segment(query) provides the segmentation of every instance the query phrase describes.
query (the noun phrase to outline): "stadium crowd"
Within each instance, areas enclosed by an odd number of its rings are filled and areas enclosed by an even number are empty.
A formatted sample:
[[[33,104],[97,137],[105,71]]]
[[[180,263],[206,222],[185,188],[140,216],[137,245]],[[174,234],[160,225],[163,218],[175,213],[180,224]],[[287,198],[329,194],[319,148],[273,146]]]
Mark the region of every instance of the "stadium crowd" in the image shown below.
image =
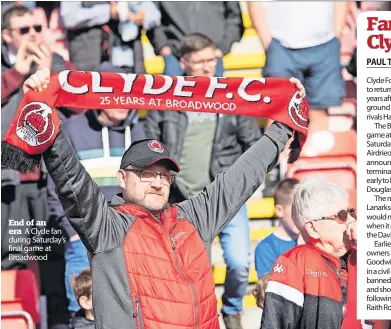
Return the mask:
[[[1,113],[2,139],[14,116],[23,95],[23,83],[37,70],[48,69],[52,72],[71,70],[128,73],[150,73],[145,56],[146,39],[164,64],[163,75],[227,76],[226,60],[234,47],[242,47],[246,31],[243,13],[247,13],[266,58],[264,66],[252,67],[254,76],[296,78],[303,83],[310,108],[310,135],[301,160],[310,163],[314,158],[320,169],[335,166],[334,160],[355,166],[355,154],[350,147],[355,144],[355,75],[355,25],[358,12],[370,10],[390,10],[388,2],[254,2],[250,3],[228,2],[75,1],[69,2],[9,1],[1,3],[2,19],[2,64]],[[276,167],[270,169],[260,192],[265,197],[274,197],[274,217],[279,223],[273,233],[263,238],[252,253],[250,213],[246,203],[239,207],[229,223],[218,234],[226,267],[221,313],[226,329],[242,329],[243,299],[252,288],[249,284],[250,268],[254,262],[259,281],[254,291],[258,306],[265,310],[262,316],[262,328],[361,328],[355,317],[354,283],[349,286],[348,269],[355,268],[354,232],[349,232],[355,221],[355,184],[329,175],[327,179],[337,181],[341,186],[329,182],[304,182],[312,169],[303,175],[293,166],[286,165],[286,152],[282,152]],[[276,123],[264,122],[248,117],[172,111],[150,111],[145,114],[133,109],[120,109],[81,111],[70,108],[59,108],[63,131],[79,160],[108,201],[124,190],[117,179],[117,169],[126,169],[121,160],[127,148],[142,145],[134,142],[149,138],[164,146],[181,168],[174,180],[160,171],[160,184],[167,183],[172,204],[180,203],[199,194],[237,161],[243,154],[264,137],[273,139]],[[1,173],[2,190],[1,235],[2,271],[33,269],[39,283],[40,295],[46,296],[47,321],[49,329],[94,328],[90,264],[91,257],[76,227],[68,220],[47,167],[43,161],[35,172],[25,175],[3,167]],[[45,221],[48,229],[53,228],[67,243],[52,243],[47,260],[32,262],[11,255],[25,252],[10,249],[12,230],[9,219]],[[307,298],[308,290],[293,283],[296,277],[305,274],[307,264],[299,261],[298,253],[319,265],[317,273],[335,277],[327,302],[318,295]],[[140,178],[154,183],[158,175],[140,168]],[[282,272],[293,266],[298,271],[293,278],[279,278]],[[20,234],[20,244],[28,245],[30,234]],[[292,296],[281,293],[283,287],[289,286]],[[137,312],[133,314],[142,329],[141,315]],[[317,204],[325,204],[324,208],[313,211]],[[352,144],[344,145],[352,135]],[[347,308],[345,320],[342,309]]]

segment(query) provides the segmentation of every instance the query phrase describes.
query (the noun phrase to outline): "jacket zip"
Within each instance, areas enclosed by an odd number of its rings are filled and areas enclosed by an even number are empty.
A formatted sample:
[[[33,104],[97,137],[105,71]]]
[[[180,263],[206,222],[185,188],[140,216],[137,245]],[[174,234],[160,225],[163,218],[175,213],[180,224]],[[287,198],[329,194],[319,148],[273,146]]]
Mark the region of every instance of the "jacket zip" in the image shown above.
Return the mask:
[[[141,298],[137,297],[135,298],[136,306],[136,311],[133,315],[133,317],[138,317],[139,319],[140,329],[144,329],[144,323],[141,310],[140,299]]]
[[[164,226],[152,213],[145,209],[141,208],[142,209],[151,215],[151,216],[162,228],[163,232],[164,232],[168,235],[173,251],[175,259],[175,267],[178,273],[182,279],[186,280],[189,284],[192,292],[194,305],[195,307],[196,329],[200,328],[199,327],[199,309],[194,281],[184,275],[181,270],[179,266],[178,255],[177,257],[175,242],[172,236],[171,232],[166,231]],[[140,313],[137,311],[136,315],[136,317],[138,313],[140,316],[140,323],[141,329],[145,329],[144,328],[143,320],[141,314],[141,310],[140,308]],[[140,301],[139,297],[136,297],[136,306],[137,310],[140,306]],[[172,226],[171,231],[174,230],[175,227],[178,222],[178,219],[176,219],[176,223]]]
[[[200,328],[199,327],[199,309],[196,292],[195,285],[194,281],[184,275],[181,270],[179,266],[178,256],[177,255],[175,243],[171,233],[169,233],[169,236],[174,254],[175,260],[175,266],[178,273],[181,277],[182,279],[186,280],[189,284],[192,292],[194,305],[195,307],[195,313],[196,329]],[[174,225],[173,229],[176,226]]]
[[[139,319],[140,329],[144,329],[144,323],[142,315],[140,301],[140,297],[136,297],[135,299],[136,305],[136,312],[132,314],[134,318],[139,317]],[[165,231],[164,227],[161,222],[159,222],[155,216],[150,212],[140,207],[139,208],[144,210],[145,211],[155,220],[160,224],[163,229],[163,231]]]
[[[177,271],[181,278],[187,281],[190,286],[192,293],[193,297],[193,301],[195,309],[195,317],[196,327],[194,328],[198,329],[199,327],[199,309],[196,292],[195,285],[194,281],[184,275],[181,270],[179,266],[178,256],[177,255],[175,243],[171,233],[175,228],[178,222],[177,218],[175,223],[172,227],[170,232],[166,232],[164,225],[154,216],[150,213],[152,216],[159,224],[162,228],[164,233],[168,234],[170,240],[174,255],[175,261],[175,267]]]

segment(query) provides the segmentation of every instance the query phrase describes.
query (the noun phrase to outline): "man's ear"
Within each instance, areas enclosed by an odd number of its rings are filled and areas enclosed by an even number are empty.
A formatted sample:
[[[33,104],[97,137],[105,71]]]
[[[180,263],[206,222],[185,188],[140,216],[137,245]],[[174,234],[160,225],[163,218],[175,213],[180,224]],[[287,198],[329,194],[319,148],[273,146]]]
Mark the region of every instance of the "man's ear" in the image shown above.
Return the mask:
[[[305,223],[304,228],[310,238],[317,240],[321,237],[320,236],[318,232],[318,230],[315,223],[317,222],[309,221]]]
[[[117,177],[119,184],[122,189],[125,189],[125,180],[126,174],[124,170],[120,169],[117,172]]]
[[[10,35],[10,31],[7,29],[3,29],[5,30],[2,30],[1,34],[2,38],[6,44],[8,44],[12,43],[12,39]]]
[[[283,216],[283,206],[278,204],[276,204],[275,207],[275,216],[278,218],[282,218]]]

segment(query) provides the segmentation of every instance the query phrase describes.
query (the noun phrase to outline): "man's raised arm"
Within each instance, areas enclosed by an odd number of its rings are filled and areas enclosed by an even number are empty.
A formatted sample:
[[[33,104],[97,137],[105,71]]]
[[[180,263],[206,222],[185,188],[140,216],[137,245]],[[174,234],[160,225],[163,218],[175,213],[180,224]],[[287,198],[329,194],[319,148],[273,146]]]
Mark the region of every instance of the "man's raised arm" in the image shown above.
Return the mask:
[[[286,144],[292,135],[292,130],[288,127],[280,123],[274,122],[266,132],[264,136],[249,149],[227,170],[223,173],[217,176],[214,182],[209,185],[198,195],[177,205],[179,213],[190,220],[197,228],[203,240],[208,241],[212,241],[231,220],[242,206],[260,186],[264,180],[266,173],[272,169],[278,161],[280,153],[284,150]]]
[[[261,185],[264,180],[266,173],[270,171],[277,163],[280,155],[293,133],[292,129],[282,123],[274,122],[262,137],[251,147],[227,170],[215,178],[214,182],[204,188],[203,192],[177,205],[179,215],[189,219],[195,226],[204,241],[212,241],[224,228],[232,219],[241,207]],[[305,90],[301,82],[295,78],[289,78],[290,82],[294,84],[298,90],[301,98],[305,98]]]
[[[60,131],[53,144],[43,153],[43,157],[47,170],[53,181],[65,214],[89,251],[94,253],[114,248],[121,244],[129,224],[127,219],[109,206],[98,186],[93,181],[77,157],[70,143],[64,133]],[[40,70],[31,76],[24,84],[24,89],[26,92],[29,88],[39,91],[45,89],[50,80],[50,74],[49,70]]]

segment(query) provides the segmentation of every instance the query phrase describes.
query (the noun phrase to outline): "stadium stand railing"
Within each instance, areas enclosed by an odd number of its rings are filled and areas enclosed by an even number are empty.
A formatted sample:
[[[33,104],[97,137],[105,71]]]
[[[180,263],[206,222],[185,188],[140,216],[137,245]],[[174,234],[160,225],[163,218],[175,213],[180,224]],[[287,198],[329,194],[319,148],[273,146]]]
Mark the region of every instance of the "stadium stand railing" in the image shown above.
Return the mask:
[[[34,273],[30,270],[8,270],[1,272],[1,324],[2,328],[13,329],[35,329],[37,324],[41,321],[39,307],[39,288]]]

